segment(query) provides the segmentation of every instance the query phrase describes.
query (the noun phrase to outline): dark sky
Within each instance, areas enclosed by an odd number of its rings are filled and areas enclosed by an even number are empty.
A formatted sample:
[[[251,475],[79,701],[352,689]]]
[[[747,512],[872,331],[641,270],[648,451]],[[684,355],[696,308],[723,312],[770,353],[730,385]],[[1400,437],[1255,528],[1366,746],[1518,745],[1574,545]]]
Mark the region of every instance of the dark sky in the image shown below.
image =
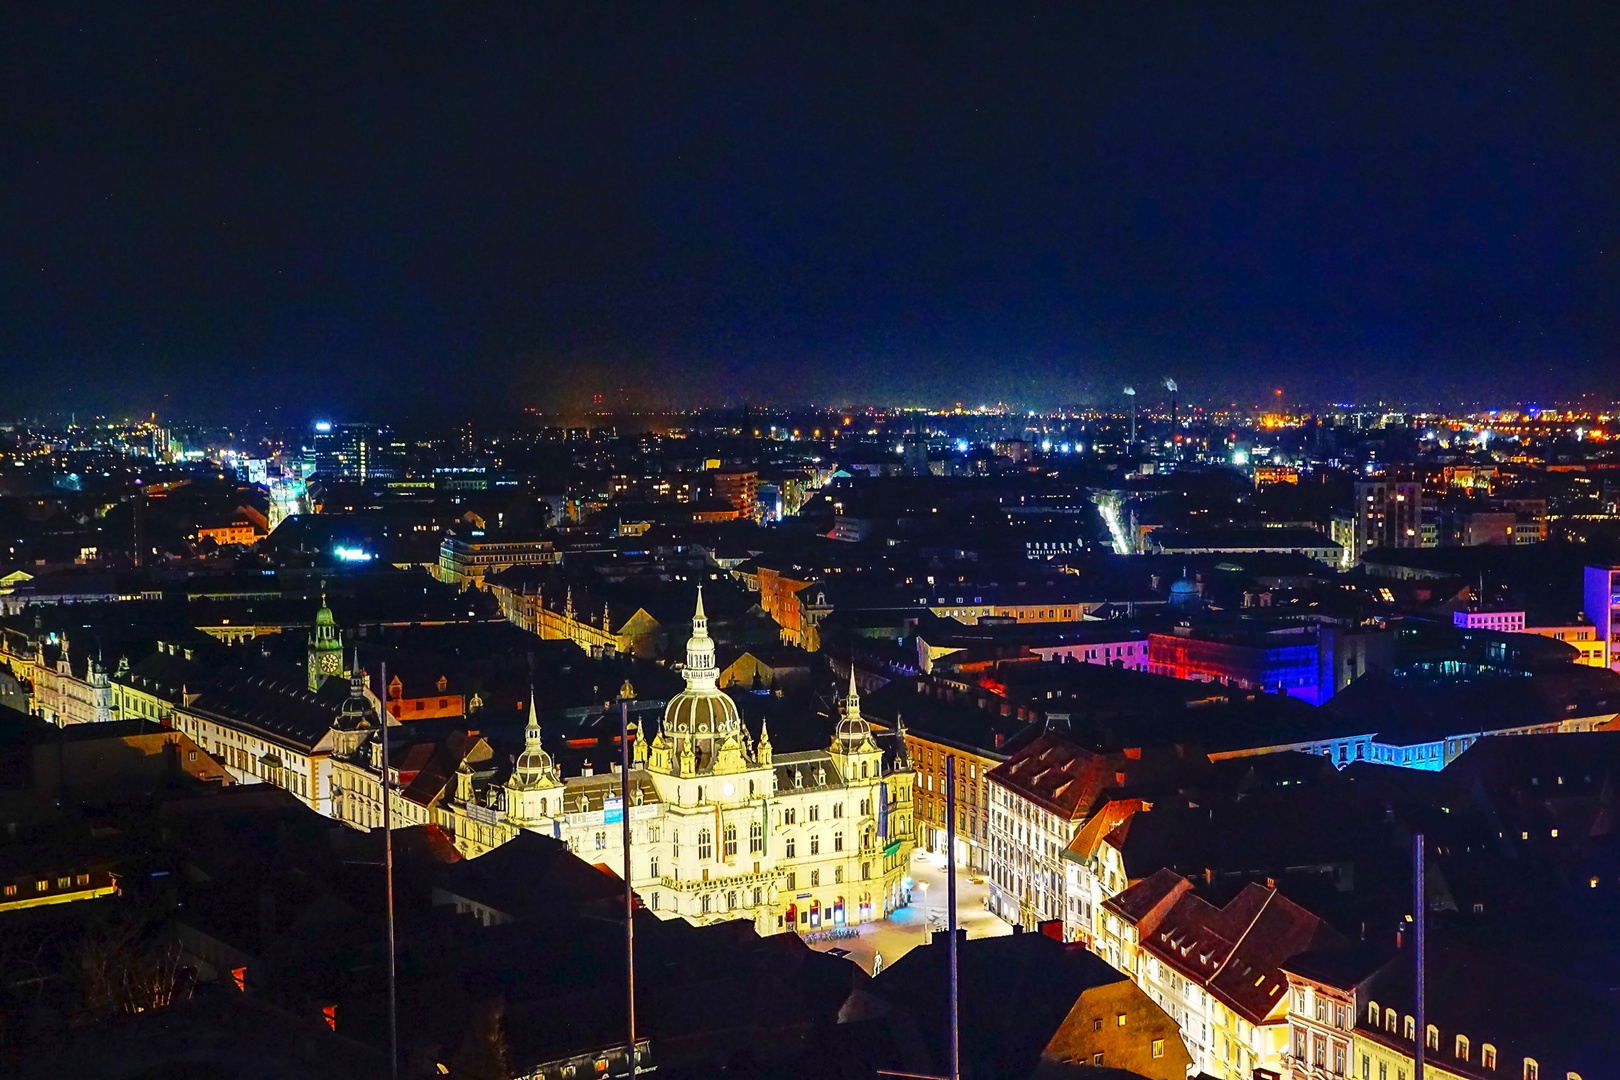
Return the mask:
[[[38,408],[170,408],[195,413],[273,404],[336,414],[579,402],[598,392],[648,402],[1111,400],[1121,384],[1175,375],[1191,398],[1250,395],[1278,385],[1299,400],[1386,394],[1508,399],[1593,391],[1620,398],[1620,150],[1620,5],[1064,5],[1050,8],[641,4],[375,5],[14,5],[0,20],[0,415]]]

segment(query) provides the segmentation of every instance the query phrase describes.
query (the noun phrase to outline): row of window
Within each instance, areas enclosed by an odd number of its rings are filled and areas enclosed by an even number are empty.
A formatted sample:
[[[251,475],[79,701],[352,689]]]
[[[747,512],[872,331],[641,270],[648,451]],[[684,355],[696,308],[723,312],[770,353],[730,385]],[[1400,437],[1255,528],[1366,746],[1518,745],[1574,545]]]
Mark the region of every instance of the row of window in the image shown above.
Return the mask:
[[[1396,1010],[1392,1008],[1383,1009],[1380,1017],[1380,1007],[1375,1001],[1368,1004],[1368,1022],[1375,1028],[1382,1024],[1385,1032],[1396,1034],[1398,1018]],[[1471,1060],[1471,1043],[1467,1036],[1459,1034],[1454,1037],[1453,1055],[1456,1060],[1466,1062]],[[1486,1043],[1480,1047],[1479,1063],[1483,1068],[1493,1070],[1497,1068],[1497,1050],[1492,1044]],[[1438,1052],[1441,1047],[1440,1030],[1430,1023],[1426,1028],[1424,1041],[1426,1049]],[[1539,1080],[1539,1062],[1526,1056],[1523,1060],[1522,1080]],[[1415,1041],[1416,1018],[1407,1014],[1400,1029],[1406,1039]],[[1362,1065],[1363,1080],[1371,1080],[1369,1059],[1364,1055]],[[1582,1080],[1577,1073],[1568,1072],[1565,1080]],[[1385,1074],[1385,1066],[1380,1063],[1380,1080],[1389,1080]]]
[[[86,872],[75,875],[63,875],[56,878],[55,882],[57,889],[68,889],[76,886],[89,886],[90,876]],[[52,883],[50,878],[41,878],[33,881],[33,892],[38,893],[44,893],[50,891]],[[17,897],[23,888],[17,883],[7,883],[3,888],[3,895],[8,898]]]
[[[797,807],[789,807],[782,810],[782,825],[793,825],[797,823]],[[807,821],[813,822],[821,820],[821,805],[812,803],[807,809]],[[872,812],[872,799],[866,798],[859,801],[859,812],[861,816],[870,816]],[[831,806],[831,819],[839,819],[844,817],[844,803],[835,801]],[[699,787],[699,801],[702,801],[703,788]]]

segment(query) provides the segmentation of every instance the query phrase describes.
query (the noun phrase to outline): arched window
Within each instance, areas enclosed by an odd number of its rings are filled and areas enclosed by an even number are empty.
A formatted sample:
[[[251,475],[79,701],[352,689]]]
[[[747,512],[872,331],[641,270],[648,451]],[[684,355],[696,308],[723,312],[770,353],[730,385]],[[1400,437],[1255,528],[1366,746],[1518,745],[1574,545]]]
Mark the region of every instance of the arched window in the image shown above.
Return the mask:
[[[1525,1057],[1523,1064],[1523,1080],[1539,1080],[1539,1065],[1533,1058]]]
[[[1465,1062],[1469,1060],[1470,1050],[1470,1044],[1468,1038],[1462,1035],[1457,1035],[1455,1038],[1454,1055],[1457,1060]]]
[[[796,857],[796,843],[795,838],[790,836],[785,839],[784,855],[789,859]]]
[[[810,839],[810,853],[812,856],[819,855],[820,851],[819,835],[813,835]]]
[[[698,784],[696,791],[696,801],[700,804],[705,801],[705,791],[704,786]]]
[[[1368,1010],[1368,1020],[1369,1024],[1376,1028],[1380,1022],[1381,1014],[1380,1006],[1375,1001],[1369,1003]]]
[[[763,851],[763,832],[761,824],[756,821],[751,824],[750,831],[750,852],[757,855]]]
[[[862,761],[861,768],[861,779],[868,779],[868,763]]]
[[[844,837],[842,832],[837,832],[834,836],[834,852],[842,852],[844,849]]]
[[[724,854],[728,857],[734,857],[737,853],[737,830],[735,824],[729,824],[725,827],[724,834]]]
[[[1497,1064],[1497,1057],[1496,1048],[1491,1044],[1487,1043],[1482,1045],[1481,1060],[1481,1064],[1485,1069],[1494,1070]]]
[[[698,858],[703,861],[712,858],[713,852],[712,846],[713,840],[711,831],[705,828],[699,831],[698,842]]]
[[[1404,1017],[1403,1032],[1406,1039],[1415,1041],[1416,1037],[1415,1020],[1414,1016],[1408,1015]]]
[[[1385,1028],[1387,1032],[1392,1033],[1396,1032],[1397,1028],[1398,1019],[1396,1011],[1392,1008],[1385,1009]]]
[[[784,825],[792,825],[796,823],[796,808],[788,807],[783,810],[782,820]]]

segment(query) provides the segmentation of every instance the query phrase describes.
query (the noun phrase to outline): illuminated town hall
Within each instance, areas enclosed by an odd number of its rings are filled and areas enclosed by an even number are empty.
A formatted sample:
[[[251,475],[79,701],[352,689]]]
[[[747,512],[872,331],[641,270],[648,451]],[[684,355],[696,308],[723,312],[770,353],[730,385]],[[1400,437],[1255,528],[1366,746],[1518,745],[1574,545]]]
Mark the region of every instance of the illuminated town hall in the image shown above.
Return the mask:
[[[542,745],[537,706],[531,698],[524,748],[505,777],[478,784],[479,753],[464,758],[452,796],[430,809],[396,799],[395,825],[436,823],[451,833],[464,856],[476,857],[526,830],[556,837],[587,861],[619,873],[623,867],[621,814],[631,817],[631,882],[646,908],[664,917],[681,916],[699,923],[747,919],[763,935],[794,929],[804,932],[880,919],[904,901],[904,881],[913,845],[913,773],[901,737],[876,733],[862,715],[853,681],[826,749],[776,754],[765,726],[753,738],[731,697],[717,687],[718,671],[700,592],[686,652],[685,688],[669,700],[658,730],[635,729],[629,807],[622,806],[620,777],[612,774],[565,776]],[[334,770],[339,789],[376,792],[376,739],[360,743]],[[381,814],[371,798],[336,800],[337,815],[362,828]]]

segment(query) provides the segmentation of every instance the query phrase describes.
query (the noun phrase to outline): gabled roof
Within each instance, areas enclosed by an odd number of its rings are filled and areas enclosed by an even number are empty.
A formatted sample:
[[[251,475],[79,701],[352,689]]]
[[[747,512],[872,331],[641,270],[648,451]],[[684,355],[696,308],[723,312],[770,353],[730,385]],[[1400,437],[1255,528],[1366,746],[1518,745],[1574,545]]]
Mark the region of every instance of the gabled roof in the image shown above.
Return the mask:
[[[1286,998],[1287,979],[1281,964],[1296,954],[1344,942],[1342,938],[1315,915],[1277,893],[1275,889],[1251,883],[1220,909],[1191,892],[1189,882],[1170,871],[1162,870],[1108,901],[1104,906],[1139,927],[1141,948],[1185,977],[1200,984],[1227,1006],[1255,1025],[1269,1021]],[[1161,907],[1163,900],[1179,891],[1181,896],[1167,909]]]

